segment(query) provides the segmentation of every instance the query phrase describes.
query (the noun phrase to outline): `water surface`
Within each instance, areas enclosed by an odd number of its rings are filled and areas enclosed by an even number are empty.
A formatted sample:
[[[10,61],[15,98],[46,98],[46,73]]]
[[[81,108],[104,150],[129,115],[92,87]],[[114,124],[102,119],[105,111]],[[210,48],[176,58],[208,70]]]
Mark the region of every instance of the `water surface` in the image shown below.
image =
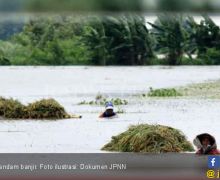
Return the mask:
[[[182,86],[188,84],[220,79],[220,67],[215,66],[171,67],[156,66],[154,67],[0,67],[0,95],[6,97],[12,97],[26,103],[43,98],[56,98],[69,112],[83,115],[83,119],[77,120],[40,121],[24,120],[20,121],[16,120],[12,121],[0,120],[0,152],[45,153],[60,152],[58,153],[87,152],[100,152],[100,148],[111,139],[111,136],[115,135],[127,129],[129,125],[145,123],[168,125],[182,130],[191,141],[198,133],[208,132],[216,136],[218,144],[220,144],[220,123],[219,119],[220,115],[220,100],[200,99],[147,99],[136,96],[137,94],[146,93],[150,87],[156,88]],[[102,120],[98,118],[99,113],[103,110],[103,107],[97,106],[79,106],[78,103],[84,100],[93,100],[98,93],[102,94],[110,98],[119,97],[129,100],[129,105],[120,107],[127,113],[120,114],[118,119],[106,120]]]

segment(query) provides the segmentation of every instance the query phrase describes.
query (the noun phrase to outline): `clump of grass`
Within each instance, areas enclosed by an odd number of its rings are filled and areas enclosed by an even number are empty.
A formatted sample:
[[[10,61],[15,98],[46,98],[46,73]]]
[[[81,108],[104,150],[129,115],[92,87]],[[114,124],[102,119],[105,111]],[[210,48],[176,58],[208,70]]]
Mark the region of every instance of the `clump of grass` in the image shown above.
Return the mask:
[[[23,104],[16,100],[12,99],[3,99],[3,97],[0,101],[0,115],[6,118],[10,119],[14,118],[15,119],[22,118],[26,118],[27,116],[26,108]]]
[[[4,114],[4,103],[6,99],[2,97],[0,97],[0,116],[3,116]]]
[[[44,100],[37,101],[28,105],[27,108],[28,114],[30,119],[60,119],[69,118],[72,116],[68,115],[63,106],[60,105],[56,100],[52,99],[42,99]]]
[[[0,116],[1,116],[8,119],[58,119],[71,118],[72,116],[67,113],[64,108],[64,107],[59,104],[56,100],[52,99],[44,99],[30,104],[26,106],[21,103],[17,100],[11,99],[0,98]]]
[[[160,89],[154,89],[151,87],[149,92],[148,95],[150,97],[173,97],[182,96],[182,94],[175,89],[174,88],[164,89],[166,88]]]
[[[111,142],[105,145],[105,146],[101,149],[106,151],[127,152],[139,152],[156,153],[179,152],[194,151],[192,144],[188,141],[182,132],[176,129],[170,127],[158,125],[154,125],[142,124],[143,125],[131,126],[126,132],[122,133],[117,136],[113,136]]]
[[[108,102],[110,101],[115,105],[127,105],[128,103],[128,101],[123,99],[117,98],[108,99],[103,96],[99,94],[98,94],[95,99],[94,101],[87,101],[89,102],[85,101],[85,100],[77,104],[80,105],[104,105]]]

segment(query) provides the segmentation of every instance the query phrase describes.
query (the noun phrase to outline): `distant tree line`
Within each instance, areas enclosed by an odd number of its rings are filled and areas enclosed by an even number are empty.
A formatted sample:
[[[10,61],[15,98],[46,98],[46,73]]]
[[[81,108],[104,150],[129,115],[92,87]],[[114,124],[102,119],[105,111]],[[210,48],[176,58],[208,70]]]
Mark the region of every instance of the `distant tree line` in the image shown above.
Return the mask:
[[[111,15],[97,16],[62,16],[60,15],[48,17],[39,17],[33,18],[23,25],[19,24],[15,24],[12,28],[10,23],[0,24],[0,62],[1,65],[220,65],[220,29],[209,16],[203,14],[201,22],[196,22],[192,16],[187,16],[179,14],[160,14],[154,23],[146,22],[145,16],[130,14],[123,14],[115,16]],[[147,23],[152,27],[147,28]]]

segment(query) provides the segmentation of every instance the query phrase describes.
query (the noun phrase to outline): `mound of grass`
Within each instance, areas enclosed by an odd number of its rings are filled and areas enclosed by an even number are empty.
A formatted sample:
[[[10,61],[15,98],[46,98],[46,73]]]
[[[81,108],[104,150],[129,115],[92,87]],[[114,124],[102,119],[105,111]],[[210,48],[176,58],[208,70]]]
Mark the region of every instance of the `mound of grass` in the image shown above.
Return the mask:
[[[4,117],[10,119],[14,119],[27,118],[27,114],[26,107],[18,101],[16,100],[10,99],[6,101],[5,100],[5,104]]]
[[[128,101],[123,99],[117,98],[108,99],[101,95],[97,95],[94,101],[88,101],[90,102],[84,101],[80,102],[79,105],[104,105],[108,102],[110,101],[115,105],[127,105],[128,103]]]
[[[182,96],[182,94],[180,92],[173,88],[167,89],[155,89],[155,90],[152,88],[150,88],[150,92],[148,94],[149,97],[173,97]]]
[[[179,152],[194,151],[192,144],[188,141],[187,142],[186,138],[182,132],[176,129],[170,127],[158,125],[153,125],[143,124],[141,125],[135,126],[131,126],[128,130],[123,133],[122,133],[117,136],[113,136],[111,142],[105,145],[105,146],[101,149],[106,151],[127,152],[139,152],[156,153]]]
[[[69,118],[72,116],[68,115],[63,106],[60,105],[56,100],[52,99],[44,99],[30,104],[27,107],[28,115],[30,119],[60,119]]]
[[[4,103],[6,99],[2,97],[0,97],[0,116],[3,116],[4,114]]]
[[[1,98],[0,101],[0,115],[6,118],[11,119],[26,118],[27,116],[26,107],[18,101],[13,99],[7,99]]]
[[[64,108],[64,107],[59,104],[56,100],[52,99],[44,99],[30,104],[26,106],[19,102],[19,101],[13,99],[9,99],[1,98],[0,96],[0,116],[1,116],[8,119],[60,119],[71,118],[72,116],[67,113]]]

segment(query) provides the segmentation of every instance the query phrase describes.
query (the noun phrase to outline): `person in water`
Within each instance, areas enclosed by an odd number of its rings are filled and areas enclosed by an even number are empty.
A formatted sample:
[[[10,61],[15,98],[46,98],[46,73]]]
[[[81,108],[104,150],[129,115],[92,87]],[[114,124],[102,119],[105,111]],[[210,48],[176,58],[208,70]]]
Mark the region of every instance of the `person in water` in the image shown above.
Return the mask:
[[[116,117],[117,115],[114,111],[114,106],[112,102],[107,102],[105,106],[105,112],[104,112],[98,117],[103,118],[107,118]]]
[[[217,148],[217,146],[215,138],[211,135],[207,133],[203,133],[205,134],[201,134],[197,136],[196,137],[193,142],[194,144],[198,149],[196,153],[196,154],[203,155],[219,155],[220,153],[220,152]]]

